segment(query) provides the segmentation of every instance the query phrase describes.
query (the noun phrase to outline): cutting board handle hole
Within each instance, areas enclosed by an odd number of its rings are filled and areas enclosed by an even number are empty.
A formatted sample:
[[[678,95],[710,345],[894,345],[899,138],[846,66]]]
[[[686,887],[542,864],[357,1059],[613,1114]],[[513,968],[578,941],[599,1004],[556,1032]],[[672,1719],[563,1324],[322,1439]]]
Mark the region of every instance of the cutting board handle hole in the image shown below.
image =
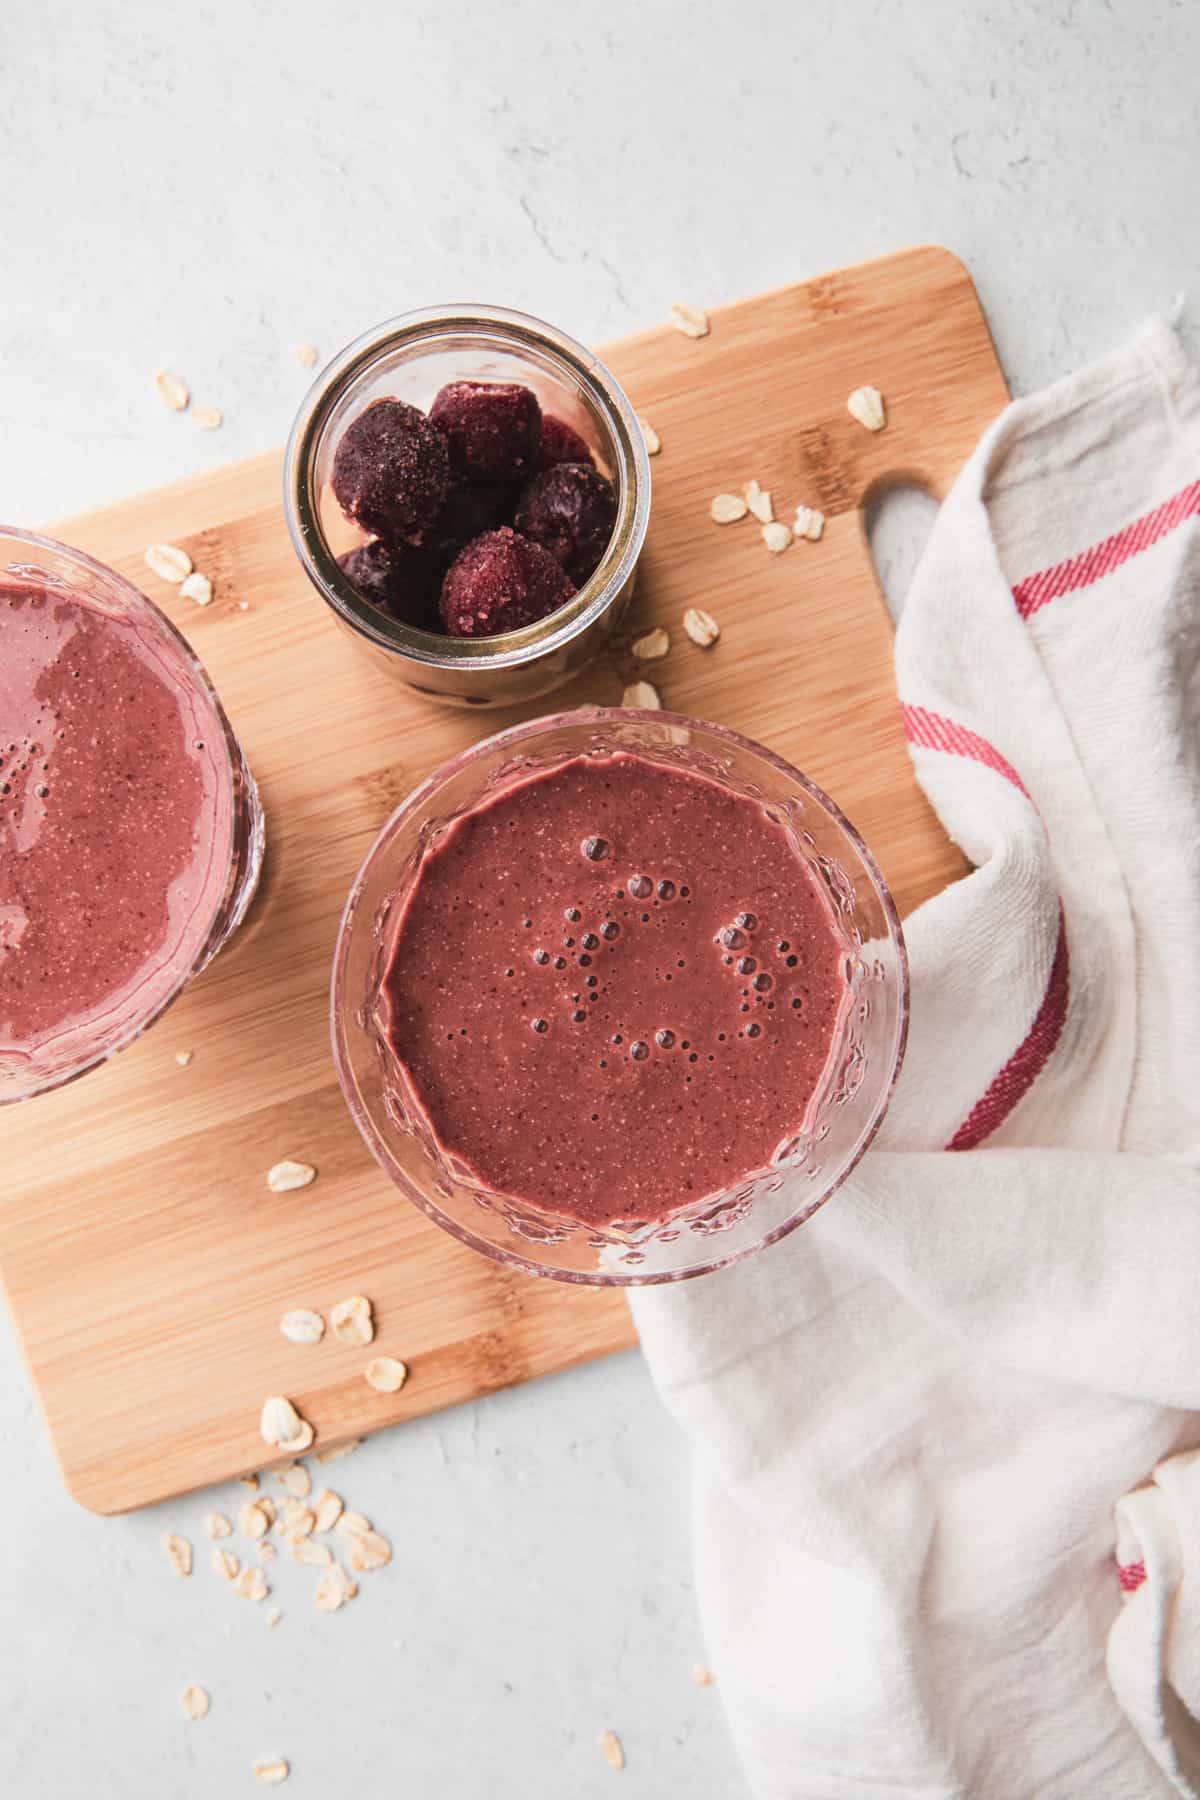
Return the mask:
[[[938,509],[938,503],[932,494],[915,480],[878,486],[868,495],[864,509],[864,522],[867,539],[880,587],[894,625],[898,623],[911,580],[928,541]]]

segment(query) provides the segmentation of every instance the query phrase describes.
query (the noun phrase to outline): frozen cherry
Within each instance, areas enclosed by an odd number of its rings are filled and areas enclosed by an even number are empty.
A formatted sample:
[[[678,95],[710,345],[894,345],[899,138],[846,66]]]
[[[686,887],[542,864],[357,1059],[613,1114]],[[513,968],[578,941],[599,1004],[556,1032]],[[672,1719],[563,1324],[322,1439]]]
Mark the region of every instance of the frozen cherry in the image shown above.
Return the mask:
[[[540,441],[534,465],[535,471],[539,472],[561,463],[577,463],[589,466],[594,465],[590,449],[580,434],[572,427],[554,415],[543,415]]]
[[[419,409],[395,399],[382,399],[369,406],[344,430],[334,455],[332,489],[343,511],[366,530],[387,537],[417,542],[436,518],[449,490],[449,457],[445,436]]]
[[[556,611],[576,590],[556,561],[546,550],[506,527],[482,534],[464,548],[449,569],[442,586],[440,608],[446,632],[456,636],[479,637],[519,629]]]
[[[445,564],[427,549],[376,539],[362,545],[339,558],[339,565],[360,596],[398,620],[427,630],[441,632],[438,598]]]
[[[550,552],[577,587],[583,585],[600,562],[616,523],[617,503],[612,484],[591,466],[574,463],[557,465],[535,476],[524,489],[513,521],[517,530]]]
[[[519,384],[462,381],[449,383],[439,391],[430,409],[429,419],[448,439],[451,463],[456,474],[466,480],[491,482],[520,479],[532,469],[542,427],[541,411],[533,391]]]
[[[400,589],[403,579],[402,567],[406,546],[388,544],[381,540],[372,540],[337,558],[339,566],[360,596],[384,610],[390,610],[393,597]]]

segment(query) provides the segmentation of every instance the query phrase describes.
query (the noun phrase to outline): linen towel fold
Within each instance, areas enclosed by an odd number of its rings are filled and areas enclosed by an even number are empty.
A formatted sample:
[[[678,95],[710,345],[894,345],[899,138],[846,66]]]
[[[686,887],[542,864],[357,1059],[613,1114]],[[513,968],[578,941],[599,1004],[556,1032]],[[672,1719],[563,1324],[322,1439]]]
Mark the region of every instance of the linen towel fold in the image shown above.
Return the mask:
[[[1200,1792],[1200,1461],[1200,1201],[1200,380],[1167,324],[1155,321],[1121,352],[1007,409],[987,432],[943,506],[896,634],[898,688],[917,775],[973,871],[909,918],[913,1011],[907,1061],[877,1147],[811,1223],[769,1251],[718,1275],[634,1296],[638,1330],[662,1395],[692,1441],[697,1590],[720,1693],[758,1800],[1026,1800],[1144,1800]]]

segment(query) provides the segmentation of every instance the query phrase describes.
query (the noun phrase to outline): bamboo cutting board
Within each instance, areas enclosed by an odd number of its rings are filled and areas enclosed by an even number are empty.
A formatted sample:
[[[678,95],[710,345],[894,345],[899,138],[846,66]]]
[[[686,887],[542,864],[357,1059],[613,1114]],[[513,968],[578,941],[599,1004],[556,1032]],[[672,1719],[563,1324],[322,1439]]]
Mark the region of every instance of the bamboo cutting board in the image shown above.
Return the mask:
[[[466,743],[529,714],[586,702],[619,703],[624,679],[647,673],[670,708],[719,721],[764,741],[830,789],[873,846],[904,912],[962,868],[914,783],[898,723],[887,620],[864,536],[863,503],[886,483],[913,479],[940,496],[1007,393],[969,275],[948,251],[923,247],[718,310],[702,341],[659,327],[604,353],[662,442],[635,626],[663,623],[674,641],[664,662],[598,666],[547,702],[482,715],[433,708],[376,670],[334,622],[293,561],[279,508],[280,458],[268,455],[62,523],[52,529],[141,585],[184,630],[212,674],[261,785],[269,825],[264,886],[240,935],[154,1029],[111,1064],[56,1094],[0,1112],[0,1270],[68,1487],[86,1507],[115,1513],[262,1465],[257,1415],[265,1395],[286,1392],[315,1424],[319,1447],[630,1345],[634,1339],[624,1298],[509,1272],[446,1236],[389,1188],[353,1128],[334,1079],[327,1033],[327,981],[339,915],[351,878],[379,827],[414,783]],[[362,1378],[366,1355],[327,1338],[313,1349],[287,1343],[277,1323],[289,1307],[328,1308],[355,1291],[375,1302],[378,1351],[407,1359],[412,1376],[399,1396],[375,1395]],[[781,518],[803,500],[829,515],[824,538],[770,556],[752,519],[721,528],[708,520],[710,497],[754,477],[774,492]],[[202,612],[147,571],[141,551],[155,540],[182,544],[216,584],[216,600]],[[846,395],[866,381],[886,395],[888,429],[873,436],[847,415]],[[318,1166],[310,1188],[275,1197],[264,1184],[267,1167],[286,1156]],[[723,636],[709,653],[688,643],[679,617],[694,602],[715,614]]]

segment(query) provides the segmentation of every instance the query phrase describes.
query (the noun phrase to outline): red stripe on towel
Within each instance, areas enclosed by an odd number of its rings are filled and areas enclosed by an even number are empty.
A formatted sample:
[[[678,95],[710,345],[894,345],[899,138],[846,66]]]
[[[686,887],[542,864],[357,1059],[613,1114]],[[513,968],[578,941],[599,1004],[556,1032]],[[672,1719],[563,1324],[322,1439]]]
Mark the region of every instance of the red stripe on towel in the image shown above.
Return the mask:
[[[1126,1565],[1118,1565],[1119,1580],[1122,1591],[1126,1593],[1131,1593],[1137,1590],[1147,1579],[1147,1574],[1144,1562],[1140,1560]]]
[[[963,756],[976,761],[1000,773],[1029,799],[1028,791],[1015,769],[989,741],[946,717],[920,706],[902,705],[902,717],[907,738],[912,744]]]
[[[1045,994],[1033,1023],[1025,1039],[997,1075],[945,1147],[957,1152],[976,1147],[1003,1123],[1039,1075],[1059,1041],[1067,1013],[1069,990],[1069,957],[1065,920],[1060,904],[1059,929],[1055,953]]]
[[[1088,586],[1110,573],[1134,556],[1156,544],[1171,531],[1190,518],[1200,515],[1200,480],[1190,484],[1154,510],[1089,549],[1019,582],[1012,590],[1018,612],[1025,619],[1055,599]]]

